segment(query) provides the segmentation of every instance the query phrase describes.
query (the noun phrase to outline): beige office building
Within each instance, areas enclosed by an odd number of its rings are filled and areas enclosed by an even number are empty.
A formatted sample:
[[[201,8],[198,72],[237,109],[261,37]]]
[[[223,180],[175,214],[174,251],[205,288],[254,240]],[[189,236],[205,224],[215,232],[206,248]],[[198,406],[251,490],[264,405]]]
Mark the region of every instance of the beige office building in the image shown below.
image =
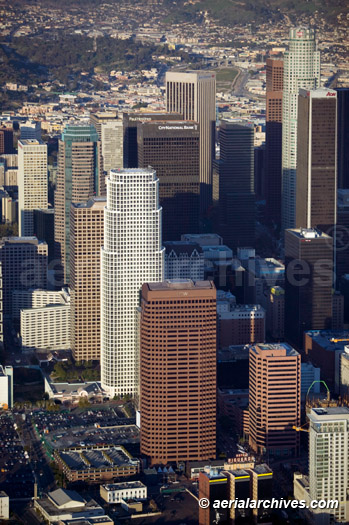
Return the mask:
[[[48,187],[47,164],[47,145],[40,140],[31,139],[19,140],[18,145],[18,200],[19,236],[32,236],[34,233],[34,209],[47,209],[48,205]]]
[[[212,198],[212,164],[214,157],[216,111],[215,107],[216,99],[216,77],[214,72],[206,71],[192,71],[184,73],[178,72],[166,72],[166,109],[170,112],[176,112],[182,114],[184,119],[198,122],[200,127],[200,158],[201,212],[204,213],[210,205]]]
[[[100,313],[101,309],[100,302],[100,255],[104,237],[104,209],[107,200],[103,197],[95,197],[87,202],[79,204],[72,204],[71,209],[70,265],[71,287],[71,346],[74,358],[79,361],[100,360],[100,326],[101,320]]]
[[[105,175],[109,175],[111,169],[123,168],[123,153],[124,131],[123,121],[122,118],[106,122],[101,125],[101,142],[102,146],[103,168]]]

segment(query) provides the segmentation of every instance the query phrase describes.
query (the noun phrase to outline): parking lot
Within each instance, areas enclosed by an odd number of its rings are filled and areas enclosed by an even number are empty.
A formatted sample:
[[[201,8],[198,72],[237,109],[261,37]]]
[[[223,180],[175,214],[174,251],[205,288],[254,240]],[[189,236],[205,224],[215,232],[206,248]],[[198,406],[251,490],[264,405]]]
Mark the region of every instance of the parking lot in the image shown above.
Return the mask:
[[[3,413],[0,416],[0,490],[4,490],[10,498],[28,498],[33,496],[33,488],[34,480],[31,468],[20,439],[14,427],[14,421],[11,414]]]
[[[115,444],[134,445],[139,443],[139,429],[134,425],[135,421],[131,418],[126,418],[114,408],[109,408],[105,410],[98,410],[72,413],[64,411],[59,413],[51,413],[46,411],[36,412],[33,415],[33,423],[39,435],[44,439],[47,446],[51,451],[79,446],[81,447],[100,444]]]

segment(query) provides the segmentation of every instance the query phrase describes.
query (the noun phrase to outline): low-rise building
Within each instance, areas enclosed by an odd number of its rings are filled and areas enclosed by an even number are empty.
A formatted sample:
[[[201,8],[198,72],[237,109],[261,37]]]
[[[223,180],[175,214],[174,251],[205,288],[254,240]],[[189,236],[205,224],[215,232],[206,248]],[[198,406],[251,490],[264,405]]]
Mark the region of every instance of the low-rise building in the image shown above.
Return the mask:
[[[5,409],[12,408],[13,404],[13,370],[12,366],[4,366],[0,365],[0,407]]]
[[[101,485],[100,488],[100,497],[108,503],[120,503],[124,500],[136,499],[137,500],[147,500],[147,488],[142,482],[138,481],[131,481],[129,482]]]
[[[76,491],[63,489],[58,489],[48,493],[47,497],[36,500],[34,500],[34,509],[40,514],[44,520],[50,524],[66,520],[75,520],[96,518],[101,517],[105,517],[105,513],[102,507],[96,503],[96,501],[92,499],[86,499],[79,495]],[[97,525],[105,524],[103,521]]]
[[[8,520],[9,518],[9,497],[4,491],[0,491],[0,520]]]
[[[59,383],[51,382],[46,376],[44,381],[45,393],[47,393],[50,399],[60,400],[62,402],[78,402],[80,398],[88,398],[93,397],[102,398],[105,394],[101,386],[100,382],[90,381],[92,382],[81,382],[75,383],[61,382]]]
[[[84,448],[80,447],[56,451],[54,457],[57,464],[62,470],[68,481],[88,481],[92,482],[107,481],[117,477],[129,477],[140,473],[140,460],[133,458],[123,446],[101,446],[89,447]]]

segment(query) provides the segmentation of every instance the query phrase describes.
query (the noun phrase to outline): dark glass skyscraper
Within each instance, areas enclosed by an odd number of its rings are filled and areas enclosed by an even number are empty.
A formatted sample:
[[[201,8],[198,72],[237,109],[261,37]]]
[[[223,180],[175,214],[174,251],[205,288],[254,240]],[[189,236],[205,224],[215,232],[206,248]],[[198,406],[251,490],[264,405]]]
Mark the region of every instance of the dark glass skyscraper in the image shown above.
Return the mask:
[[[321,330],[331,328],[332,316],[333,261],[333,238],[319,230],[313,229],[290,229],[285,231],[285,267],[286,271],[285,288],[285,332],[286,338],[290,343],[298,348],[302,348],[304,331],[312,329]]]
[[[220,159],[218,163],[219,181],[219,233],[223,236],[225,244],[233,248],[245,246],[254,246],[255,238],[255,204],[254,181],[254,128],[252,124],[245,122],[238,122],[223,120],[220,124],[219,134],[220,144]]]
[[[338,106],[337,111],[338,121],[337,134],[338,132],[337,153],[338,179],[338,188],[349,189],[349,110],[349,88],[337,88],[337,104]]]
[[[179,240],[185,232],[198,233],[199,229],[200,170],[199,163],[199,126],[197,122],[181,121],[153,121],[139,124],[138,135],[138,157],[139,167],[144,168],[150,166],[155,169],[159,180],[159,202],[163,209],[162,234],[164,240]]]

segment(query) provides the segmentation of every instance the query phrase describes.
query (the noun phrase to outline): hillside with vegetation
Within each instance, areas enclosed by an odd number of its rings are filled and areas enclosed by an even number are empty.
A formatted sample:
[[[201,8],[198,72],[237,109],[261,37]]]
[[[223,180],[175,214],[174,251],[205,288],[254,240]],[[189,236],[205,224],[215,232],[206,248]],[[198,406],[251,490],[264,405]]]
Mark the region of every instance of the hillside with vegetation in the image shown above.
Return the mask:
[[[285,15],[293,22],[303,15],[312,15],[316,12],[323,15],[328,22],[335,22],[336,18],[339,14],[348,12],[348,4],[347,0],[337,0],[334,2],[330,0],[310,0],[306,1],[294,0],[200,0],[189,2],[186,0],[163,0],[170,13],[168,18],[174,21],[188,20],[196,18],[206,12],[210,17],[223,25],[241,24],[254,22],[259,23],[265,22],[273,19],[278,20],[282,19]]]

